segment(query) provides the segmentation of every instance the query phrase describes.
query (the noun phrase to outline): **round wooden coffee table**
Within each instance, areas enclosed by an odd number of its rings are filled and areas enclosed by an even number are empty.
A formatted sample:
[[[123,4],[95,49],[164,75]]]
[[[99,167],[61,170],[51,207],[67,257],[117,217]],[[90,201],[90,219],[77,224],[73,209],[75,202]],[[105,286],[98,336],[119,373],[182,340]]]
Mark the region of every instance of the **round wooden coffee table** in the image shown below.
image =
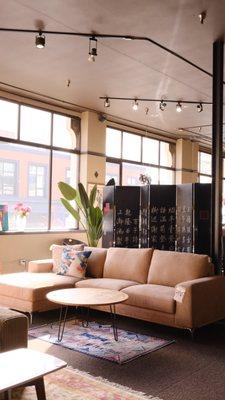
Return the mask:
[[[60,311],[59,323],[58,332],[58,341],[62,341],[64,332],[66,319],[67,315],[68,307],[76,307],[78,306],[90,308],[92,306],[98,306],[109,305],[112,318],[112,323],[114,338],[118,342],[118,333],[116,317],[116,304],[124,302],[128,299],[128,295],[122,292],[114,290],[107,289],[87,288],[69,288],[67,289],[63,289],[52,291],[47,294],[47,299],[52,302],[59,304],[61,306]],[[63,316],[63,308],[65,311]]]

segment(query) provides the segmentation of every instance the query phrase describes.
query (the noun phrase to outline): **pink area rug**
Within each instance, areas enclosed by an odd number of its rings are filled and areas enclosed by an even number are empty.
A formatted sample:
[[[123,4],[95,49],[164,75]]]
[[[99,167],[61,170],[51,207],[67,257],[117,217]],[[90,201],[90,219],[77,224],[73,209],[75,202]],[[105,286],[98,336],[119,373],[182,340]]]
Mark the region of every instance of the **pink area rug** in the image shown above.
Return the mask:
[[[147,354],[175,342],[173,341],[147,335],[145,335],[119,329],[118,332],[119,339],[117,343],[114,339],[112,327],[109,325],[101,325],[91,322],[87,328],[75,323],[73,319],[66,322],[63,340],[60,342],[57,341],[58,324],[48,325],[44,325],[32,328],[28,331],[30,336],[77,351],[85,354],[121,364],[128,362],[146,354]]]
[[[86,373],[68,368],[66,368],[51,374],[50,374],[45,377],[46,398],[49,400],[161,400],[157,397],[144,395],[143,393],[134,391],[129,388],[109,382],[101,378],[97,378]],[[23,400],[35,400],[37,399],[34,387],[28,387],[22,390],[17,390],[13,392],[12,399]]]

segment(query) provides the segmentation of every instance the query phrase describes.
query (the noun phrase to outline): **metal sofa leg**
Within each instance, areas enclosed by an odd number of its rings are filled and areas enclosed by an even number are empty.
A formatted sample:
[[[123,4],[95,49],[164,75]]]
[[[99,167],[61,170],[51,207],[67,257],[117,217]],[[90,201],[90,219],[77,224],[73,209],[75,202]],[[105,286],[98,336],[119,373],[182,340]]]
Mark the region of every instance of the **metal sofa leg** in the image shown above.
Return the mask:
[[[33,312],[24,312],[24,314],[28,316],[29,321],[29,325],[30,327],[33,323]]]
[[[189,333],[190,332],[192,340],[194,340],[195,336],[196,328],[188,328]]]

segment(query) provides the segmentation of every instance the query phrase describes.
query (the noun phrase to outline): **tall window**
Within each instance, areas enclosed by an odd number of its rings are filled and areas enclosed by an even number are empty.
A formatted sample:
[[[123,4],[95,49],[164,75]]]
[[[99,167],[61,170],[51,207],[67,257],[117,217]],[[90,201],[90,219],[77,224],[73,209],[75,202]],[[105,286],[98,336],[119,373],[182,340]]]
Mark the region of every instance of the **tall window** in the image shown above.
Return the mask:
[[[114,178],[117,185],[131,185],[135,186],[141,184],[139,179],[141,174],[148,175],[152,184],[173,184],[175,180],[175,167],[174,162],[175,150],[175,146],[172,144],[143,136],[126,132],[111,128],[107,128],[106,137],[106,154],[107,158],[106,169],[106,183],[109,179]]]
[[[7,204],[9,208],[9,227],[12,232],[15,228],[15,214],[14,207],[17,201],[29,206],[32,210],[27,220],[27,230],[64,230],[76,228],[76,224],[61,204],[60,195],[57,184],[60,181],[65,181],[76,187],[79,156],[79,151],[76,147],[76,133],[73,128],[73,119],[66,116],[0,99],[0,188],[1,204]]]
[[[212,158],[211,154],[203,152],[199,152],[199,158],[198,162],[199,166],[199,182],[202,183],[211,183],[212,181],[212,165],[211,167],[212,162]],[[225,158],[223,158],[223,190],[222,211],[222,223],[225,224]]]

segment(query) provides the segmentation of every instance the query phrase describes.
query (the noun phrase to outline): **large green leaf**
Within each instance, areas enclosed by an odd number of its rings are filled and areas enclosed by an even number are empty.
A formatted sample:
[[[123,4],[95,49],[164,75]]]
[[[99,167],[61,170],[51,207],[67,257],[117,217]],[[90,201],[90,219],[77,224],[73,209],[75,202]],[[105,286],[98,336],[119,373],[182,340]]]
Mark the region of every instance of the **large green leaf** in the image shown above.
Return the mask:
[[[88,197],[88,196],[84,187],[82,183],[79,183],[78,186],[79,194],[81,202],[85,211],[89,208],[90,204]]]
[[[70,203],[66,199],[62,198],[60,199],[65,208],[66,208],[77,221],[80,222],[80,216],[77,210],[74,209],[74,207],[72,207]]]
[[[62,194],[65,198],[66,199],[70,201],[75,199],[77,194],[77,192],[73,187],[68,184],[64,182],[59,182],[58,184],[59,190],[60,190]]]
[[[91,191],[90,196],[90,203],[93,207],[96,199],[97,189],[97,185],[95,184]]]
[[[69,185],[63,182],[59,182],[58,185],[60,190],[64,197],[60,199],[64,206],[75,219],[83,226],[86,231],[88,243],[91,247],[92,246],[96,247],[100,238],[102,237],[103,215],[102,210],[98,207],[93,207],[96,199],[97,185],[94,185],[90,194],[90,200],[84,187],[80,182],[78,185],[78,189],[77,191]],[[78,212],[70,203],[71,200],[75,200],[76,204],[78,208]]]

